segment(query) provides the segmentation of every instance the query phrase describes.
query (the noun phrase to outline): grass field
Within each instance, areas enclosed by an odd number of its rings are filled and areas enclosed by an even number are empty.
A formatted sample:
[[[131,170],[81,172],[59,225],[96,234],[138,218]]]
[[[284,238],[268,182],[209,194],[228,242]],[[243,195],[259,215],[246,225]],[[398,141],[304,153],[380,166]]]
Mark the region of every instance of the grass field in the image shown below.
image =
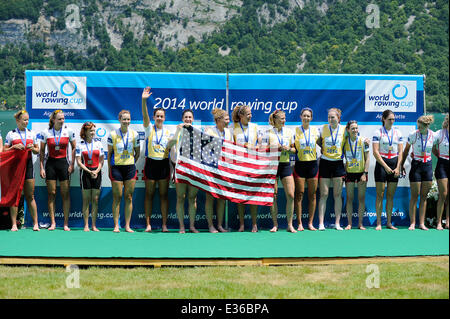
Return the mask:
[[[401,262],[399,261],[357,264],[300,265],[296,266],[263,266],[171,267],[155,268],[91,267],[79,269],[79,280],[75,280],[73,271],[67,272],[65,267],[21,266],[0,266],[0,299],[67,299],[133,299],[137,298],[152,299],[335,299],[449,299],[449,262],[448,255],[425,261]],[[375,273],[379,281],[379,287],[373,287]],[[378,274],[370,267],[376,267]],[[79,288],[70,288],[79,285]]]

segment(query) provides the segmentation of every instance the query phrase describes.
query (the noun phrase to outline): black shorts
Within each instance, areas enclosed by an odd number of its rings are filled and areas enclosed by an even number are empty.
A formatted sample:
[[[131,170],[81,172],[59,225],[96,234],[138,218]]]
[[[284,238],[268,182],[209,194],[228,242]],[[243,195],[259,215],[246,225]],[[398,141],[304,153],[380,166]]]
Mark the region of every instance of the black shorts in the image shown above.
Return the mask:
[[[101,187],[102,176],[101,171],[99,173],[95,179],[89,174],[83,170],[81,168],[80,173],[80,185],[82,190],[96,189],[100,189]],[[97,169],[98,168],[87,168],[92,171],[93,171]]]
[[[368,174],[367,174],[363,172],[359,173],[347,173],[345,177],[345,182],[348,183],[359,183],[361,180],[362,175],[366,174],[366,177],[368,177]]]
[[[135,164],[131,164],[133,165],[114,165],[111,167],[110,178],[112,182],[117,181],[121,181],[121,182],[129,180],[137,179],[137,173]]]
[[[285,177],[293,175],[292,174],[292,169],[289,162],[287,163],[279,163],[277,173],[277,177],[280,177],[281,179]]]
[[[34,169],[33,164],[32,157],[30,156],[27,161],[26,167],[25,180],[30,179],[34,179]]]
[[[144,170],[144,179],[153,180],[159,180],[168,179],[170,176],[170,167],[169,160],[168,158],[160,160],[155,160],[147,157],[146,160]]]
[[[420,161],[414,160],[412,160],[411,165],[411,169],[409,173],[409,181],[412,182],[419,182],[432,181],[433,174],[432,169],[432,161],[431,161],[424,163]]]
[[[297,161],[296,160],[294,169],[298,177],[308,179],[313,178],[317,178],[318,176],[319,167],[317,159],[312,161]]]
[[[322,158],[320,159],[319,168],[319,177],[324,178],[333,178],[342,177],[346,175],[345,166],[344,168],[343,160],[334,161],[330,161]]]
[[[46,180],[57,180],[62,181],[69,180],[69,176],[70,176],[68,171],[69,165],[67,158],[48,158],[48,159],[45,166]]]
[[[398,183],[398,177],[394,177],[394,174],[388,174],[383,167],[377,162],[376,162],[374,174],[375,176],[375,182],[380,182],[384,183],[387,182]],[[388,158],[382,158],[387,165],[387,166],[393,170],[396,168],[398,161],[398,157],[394,157],[396,158],[386,159]]]
[[[438,161],[435,170],[435,175],[436,179],[443,179],[448,178],[449,172],[449,160],[441,158],[438,158]]]

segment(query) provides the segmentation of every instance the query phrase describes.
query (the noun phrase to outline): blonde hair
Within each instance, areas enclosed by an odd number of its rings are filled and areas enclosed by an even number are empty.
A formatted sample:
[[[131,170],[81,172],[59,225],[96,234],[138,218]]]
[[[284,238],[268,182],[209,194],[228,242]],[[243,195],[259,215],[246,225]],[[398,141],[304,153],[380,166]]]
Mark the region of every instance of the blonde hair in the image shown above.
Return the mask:
[[[240,122],[240,115],[243,115],[245,110],[248,108],[249,110],[250,108],[250,106],[242,104],[235,107],[232,112],[232,121],[236,123]]]
[[[449,125],[449,114],[447,113],[444,120],[442,124],[442,128],[444,129],[448,129]]]
[[[224,110],[219,108],[214,108],[211,113],[213,116],[216,123],[217,123],[217,121],[224,118],[227,114],[228,113]]]
[[[14,118],[17,120],[19,120],[23,114],[27,114],[29,113],[25,110],[21,110],[19,111],[14,114]]]
[[[434,122],[434,116],[432,115],[423,115],[418,118],[417,123],[420,123],[424,125],[428,126]]]
[[[53,128],[54,126],[54,122],[57,115],[57,114],[62,113],[64,114],[62,110],[56,110],[52,112],[50,116],[49,123],[49,129]]]
[[[279,115],[285,114],[285,112],[281,110],[276,110],[270,114],[269,119],[269,124],[273,126],[275,126],[275,118],[278,118]]]
[[[342,111],[340,109],[336,108],[332,108],[328,110],[328,115],[331,112],[335,112],[337,115],[340,123]]]
[[[129,110],[121,110],[118,115],[118,119],[121,120],[122,116],[127,113],[130,114],[130,118],[131,116],[131,114]]]

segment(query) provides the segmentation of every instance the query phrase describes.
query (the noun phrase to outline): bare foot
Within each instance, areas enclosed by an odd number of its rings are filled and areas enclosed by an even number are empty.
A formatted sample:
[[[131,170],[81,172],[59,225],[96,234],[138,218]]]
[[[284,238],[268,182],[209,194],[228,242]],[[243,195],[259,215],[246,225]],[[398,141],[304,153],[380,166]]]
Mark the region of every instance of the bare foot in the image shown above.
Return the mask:
[[[298,224],[297,231],[304,231],[304,228],[302,224],[300,224],[299,226]]]
[[[89,232],[90,231],[89,226],[85,226],[84,229],[85,232]]]
[[[361,230],[366,230],[366,228],[364,226],[360,225],[357,227]]]
[[[395,227],[391,224],[387,224],[387,226],[385,226],[389,229],[396,230],[399,229]]]
[[[415,230],[415,224],[411,224],[409,228],[407,229],[411,230]]]
[[[312,231],[316,231],[317,229],[311,224],[309,225],[308,226],[309,230]]]
[[[115,226],[113,232],[116,233],[120,233],[120,230],[118,226],[116,228]]]
[[[429,230],[424,224],[420,224],[422,225],[419,225],[419,228],[422,230],[427,230],[425,231]]]
[[[257,225],[253,225],[252,227],[252,231],[250,232],[254,233],[258,232],[258,228]]]
[[[166,225],[163,225],[162,228],[162,232],[169,232],[169,231]]]
[[[238,232],[244,232],[244,225],[241,225],[238,230]]]
[[[64,231],[70,231],[70,228],[68,226],[64,226]]]
[[[277,232],[278,228],[278,226],[274,226],[270,231],[271,232]]]
[[[349,225],[345,227],[345,230],[351,230],[352,226],[350,225]]]
[[[38,224],[35,224],[33,227],[33,231],[40,231]]]
[[[218,226],[218,230],[221,232],[227,232],[229,231],[225,229],[221,226]]]
[[[443,228],[441,224],[438,224],[436,228],[438,230],[443,230]]]
[[[152,228],[151,230],[151,225],[147,225],[146,230],[145,228],[145,232],[151,232]]]
[[[180,228],[179,231],[180,234],[184,234],[185,232],[185,228]]]
[[[93,226],[92,229],[93,231],[98,232],[99,232],[99,229],[95,226]]]
[[[134,233],[134,229],[133,231],[130,227],[126,227],[125,230],[125,231],[130,233]]]
[[[218,233],[218,231],[214,226],[210,226],[209,228],[209,232],[212,233]]]
[[[50,230],[55,230],[56,226],[56,224],[51,224],[51,226],[47,229]]]
[[[190,228],[190,232],[196,233],[200,233],[199,232],[195,227],[190,227],[189,230]]]
[[[289,227],[288,225],[287,231],[292,233],[296,233],[298,231],[296,230],[295,229],[291,224]]]
[[[11,231],[18,231],[17,225],[13,225],[11,229]]]
[[[382,229],[381,225],[377,225],[376,228],[377,231],[381,231]]]

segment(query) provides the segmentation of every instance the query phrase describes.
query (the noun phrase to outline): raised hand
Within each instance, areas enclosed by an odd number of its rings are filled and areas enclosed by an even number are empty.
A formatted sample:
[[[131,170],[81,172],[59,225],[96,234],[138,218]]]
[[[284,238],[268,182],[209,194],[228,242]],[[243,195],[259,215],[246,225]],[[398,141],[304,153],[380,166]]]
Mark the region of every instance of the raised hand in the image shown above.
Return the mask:
[[[142,99],[146,100],[147,99],[152,95],[151,89],[150,87],[146,87],[143,91],[142,95]]]

